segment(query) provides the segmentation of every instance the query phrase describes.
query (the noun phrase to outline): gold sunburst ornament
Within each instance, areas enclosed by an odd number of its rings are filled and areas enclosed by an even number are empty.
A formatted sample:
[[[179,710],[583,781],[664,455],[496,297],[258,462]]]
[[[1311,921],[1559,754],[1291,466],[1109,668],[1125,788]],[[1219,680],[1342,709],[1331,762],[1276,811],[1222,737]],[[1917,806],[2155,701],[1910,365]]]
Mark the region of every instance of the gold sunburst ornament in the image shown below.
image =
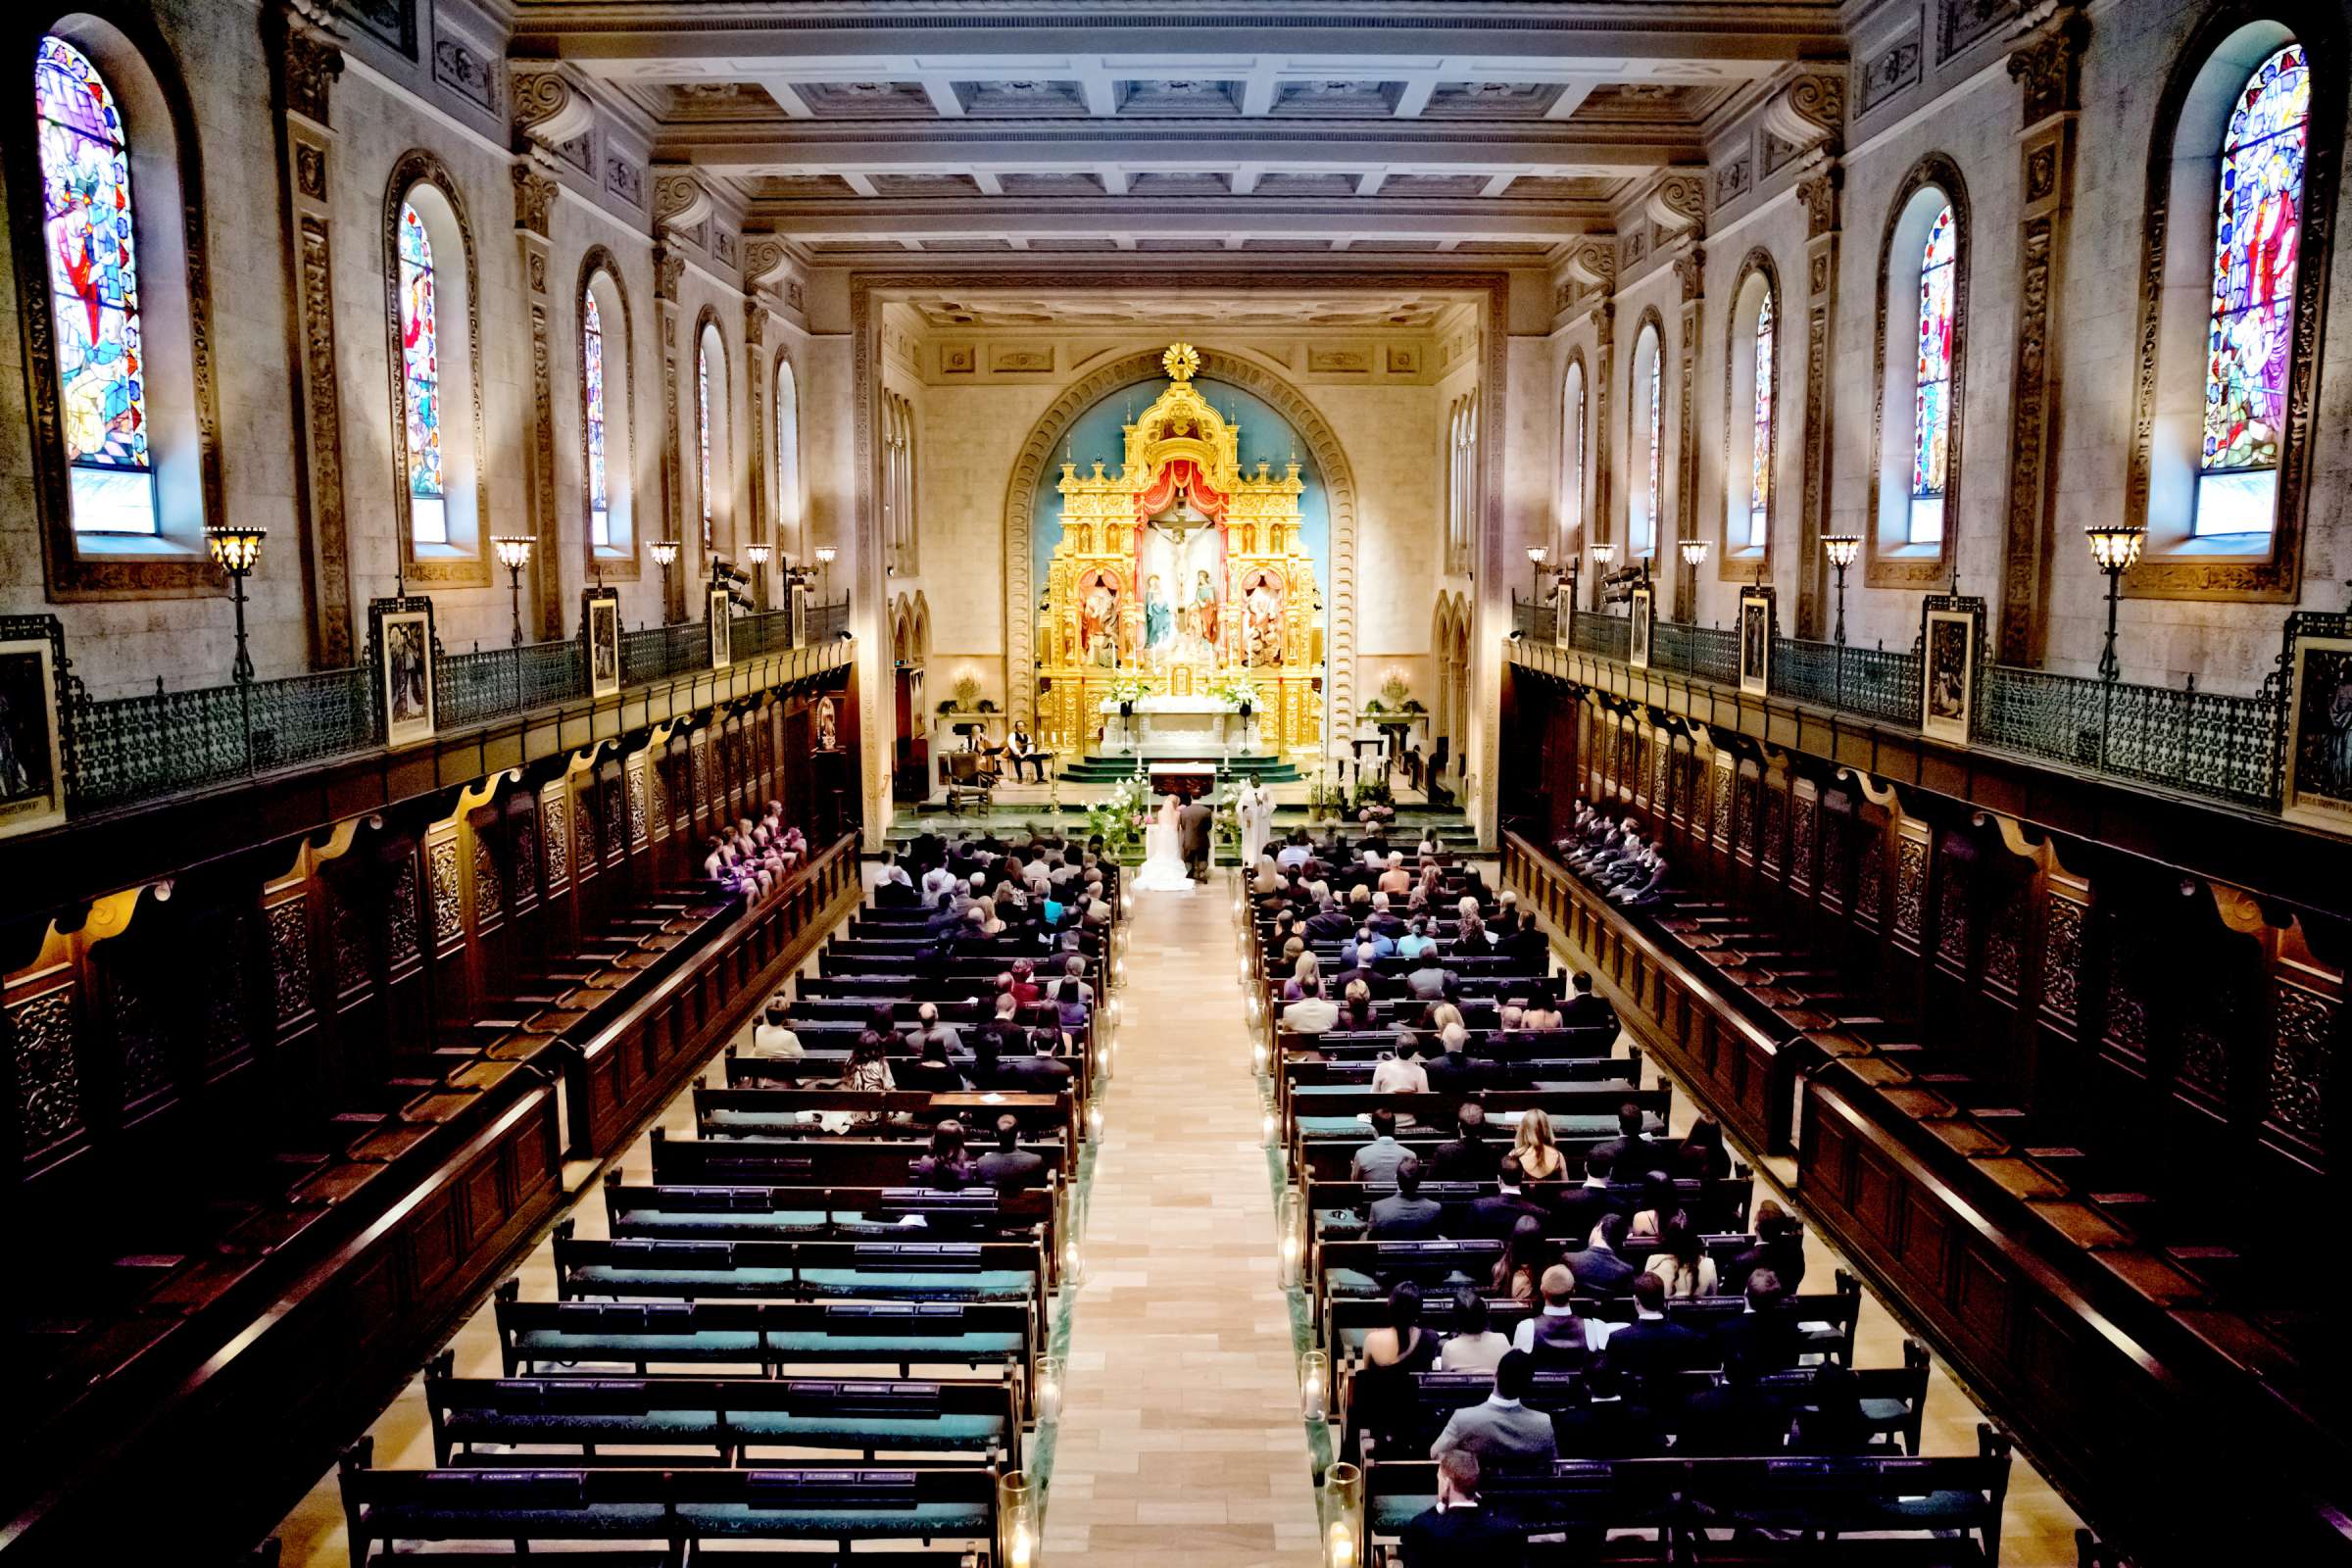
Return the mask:
[[[1200,368],[1201,361],[1199,352],[1189,343],[1177,342],[1168,348],[1162,356],[1163,368],[1171,380],[1181,383],[1189,380]]]

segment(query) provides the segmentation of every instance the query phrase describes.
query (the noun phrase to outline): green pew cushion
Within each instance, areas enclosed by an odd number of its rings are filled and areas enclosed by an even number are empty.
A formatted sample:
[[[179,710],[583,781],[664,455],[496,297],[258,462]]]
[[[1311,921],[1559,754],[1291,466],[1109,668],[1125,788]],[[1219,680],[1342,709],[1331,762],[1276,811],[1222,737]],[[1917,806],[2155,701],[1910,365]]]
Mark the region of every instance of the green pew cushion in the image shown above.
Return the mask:
[[[755,1508],[747,1504],[690,1503],[679,1506],[677,1515],[687,1534],[706,1537],[776,1537],[789,1535],[813,1539],[847,1539],[974,1538],[990,1534],[989,1509],[978,1503],[930,1502],[904,1509],[846,1509],[831,1505],[814,1509]]]
[[[954,1301],[1021,1301],[1032,1298],[1034,1275],[1009,1269],[937,1273],[848,1269],[803,1269],[800,1280],[807,1296],[819,1298],[832,1298]]]
[[[1398,1535],[1406,1523],[1435,1506],[1437,1499],[1435,1494],[1391,1494],[1372,1498],[1370,1509],[1370,1530],[1376,1536],[1387,1537]]]
[[[877,1360],[897,1362],[949,1362],[1017,1355],[1027,1350],[1021,1335],[1013,1333],[967,1333],[952,1335],[857,1335],[820,1331],[771,1332],[767,1337],[771,1349],[784,1358],[807,1361],[843,1360]]]
[[[979,1414],[948,1414],[926,1417],[885,1417],[866,1415],[821,1418],[775,1411],[731,1411],[728,1424],[741,1438],[781,1446],[887,1449],[973,1449],[993,1446],[1004,1440],[1005,1424],[1002,1419]]]
[[[530,1330],[516,1335],[517,1352],[530,1360],[637,1359],[674,1360],[707,1359],[757,1361],[763,1359],[759,1332],[704,1331],[686,1335],[583,1335],[555,1330]]]
[[[573,1269],[569,1277],[573,1296],[616,1296],[652,1295],[663,1298],[729,1297],[772,1297],[789,1299],[794,1290],[794,1272],[791,1268],[671,1269],[596,1265]]]

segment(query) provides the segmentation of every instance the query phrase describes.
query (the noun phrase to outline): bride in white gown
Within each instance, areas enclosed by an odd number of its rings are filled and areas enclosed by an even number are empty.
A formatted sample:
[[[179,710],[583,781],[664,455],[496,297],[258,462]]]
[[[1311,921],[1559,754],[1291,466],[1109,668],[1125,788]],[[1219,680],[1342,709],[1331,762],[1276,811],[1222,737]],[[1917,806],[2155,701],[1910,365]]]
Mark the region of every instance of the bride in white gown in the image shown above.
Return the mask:
[[[1180,832],[1177,824],[1178,801],[1172,795],[1164,798],[1160,808],[1147,828],[1145,842],[1147,859],[1132,885],[1140,891],[1190,893],[1194,887],[1183,858]]]

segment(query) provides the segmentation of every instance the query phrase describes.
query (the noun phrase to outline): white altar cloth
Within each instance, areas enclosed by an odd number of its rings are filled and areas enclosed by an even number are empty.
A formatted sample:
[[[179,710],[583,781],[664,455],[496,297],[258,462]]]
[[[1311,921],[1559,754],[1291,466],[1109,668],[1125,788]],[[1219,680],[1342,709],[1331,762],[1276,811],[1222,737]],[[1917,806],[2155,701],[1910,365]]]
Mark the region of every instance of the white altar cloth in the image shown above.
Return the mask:
[[[1217,697],[1153,695],[1134,700],[1132,715],[1123,715],[1117,700],[1106,700],[1100,706],[1103,718],[1103,752],[1114,755],[1250,751],[1254,746],[1255,716],[1244,718],[1237,705]]]

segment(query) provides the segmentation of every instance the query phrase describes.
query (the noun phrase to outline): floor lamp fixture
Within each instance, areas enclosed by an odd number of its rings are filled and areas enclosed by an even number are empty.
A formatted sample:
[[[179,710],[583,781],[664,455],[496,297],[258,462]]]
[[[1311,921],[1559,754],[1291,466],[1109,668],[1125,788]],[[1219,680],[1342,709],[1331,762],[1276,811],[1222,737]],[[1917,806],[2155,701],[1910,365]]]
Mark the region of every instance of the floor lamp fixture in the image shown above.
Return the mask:
[[[510,572],[512,612],[511,646],[519,647],[523,641],[519,600],[520,574],[530,562],[534,540],[527,536],[492,536],[496,561]]]
[[[246,580],[258,564],[260,551],[268,530],[231,524],[208,525],[205,530],[207,548],[212,558],[231,578],[235,616],[235,650],[231,678],[241,686],[252,682],[255,668],[250,658],[245,617]]]
[[[2139,562],[2144,547],[2146,528],[2134,524],[2086,527],[2085,532],[2095,563],[2106,578],[2107,622],[2099,674],[2103,681],[2113,682],[2121,676],[2117,653],[2118,610],[2121,577]]]
[[[1836,572],[1837,607],[1834,641],[1842,647],[1846,640],[1845,614],[1846,573],[1858,555],[1861,543],[1860,536],[1849,534],[1824,535],[1822,542],[1825,553]]]
[[[662,615],[666,623],[670,603],[670,574],[678,557],[680,546],[676,539],[653,540],[648,548],[662,574]]]

